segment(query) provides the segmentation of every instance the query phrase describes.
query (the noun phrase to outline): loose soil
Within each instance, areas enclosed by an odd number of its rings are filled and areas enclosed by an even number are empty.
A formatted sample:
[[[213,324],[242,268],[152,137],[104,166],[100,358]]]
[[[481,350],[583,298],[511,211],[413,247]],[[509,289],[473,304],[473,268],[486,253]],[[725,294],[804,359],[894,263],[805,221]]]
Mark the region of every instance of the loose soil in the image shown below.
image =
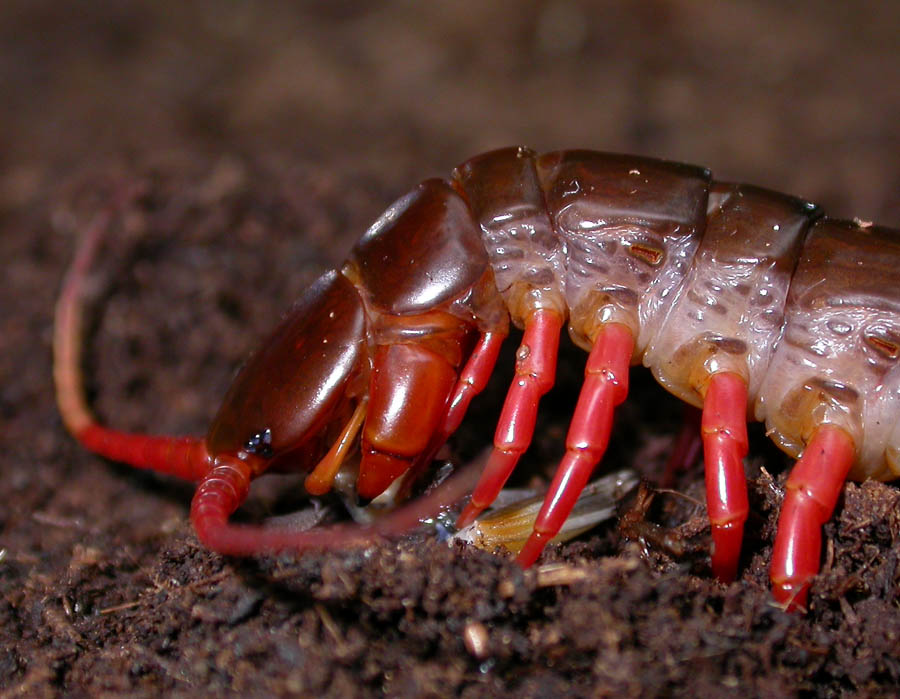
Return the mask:
[[[86,454],[64,431],[54,406],[51,373],[52,308],[63,273],[81,233],[123,188],[140,183],[144,194],[115,215],[99,265],[84,352],[92,407],[105,421],[127,430],[201,434],[240,362],[308,284],[336,263],[382,209],[411,185],[482,149],[514,142],[638,151],[710,164],[725,174],[806,195],[835,212],[900,225],[900,95],[881,86],[900,84],[895,29],[900,9],[871,5],[848,17],[834,9],[759,3],[701,12],[691,3],[655,3],[634,12],[590,3],[469,6],[458,13],[390,5],[378,11],[338,2],[328,10],[273,3],[269,10],[213,6],[165,11],[136,3],[116,12],[86,2],[77,13],[54,3],[12,3],[0,10],[4,50],[0,71],[9,98],[0,109],[0,131],[11,136],[0,150],[0,257],[6,290],[0,316],[0,696],[373,696],[654,696],[892,696],[900,682],[900,489],[879,483],[848,484],[834,519],[824,528],[823,572],[813,583],[807,615],[785,614],[769,598],[767,569],[787,461],[755,427],[747,465],[752,509],[739,581],[724,587],[710,577],[701,466],[693,464],[642,513],[624,501],[629,517],[545,553],[538,567],[524,572],[505,556],[449,545],[427,526],[401,541],[357,551],[233,559],[200,547],[187,521],[191,487]],[[633,467],[656,485],[682,420],[681,405],[636,368],[606,464]],[[565,345],[557,387],[544,400],[535,446],[521,464],[519,485],[543,485],[560,454],[585,355]],[[298,478],[261,478],[241,516],[250,521],[279,516],[295,523],[345,518],[339,502],[305,500]],[[489,442],[511,368],[512,340],[496,376],[449,447],[454,463],[470,463]]]

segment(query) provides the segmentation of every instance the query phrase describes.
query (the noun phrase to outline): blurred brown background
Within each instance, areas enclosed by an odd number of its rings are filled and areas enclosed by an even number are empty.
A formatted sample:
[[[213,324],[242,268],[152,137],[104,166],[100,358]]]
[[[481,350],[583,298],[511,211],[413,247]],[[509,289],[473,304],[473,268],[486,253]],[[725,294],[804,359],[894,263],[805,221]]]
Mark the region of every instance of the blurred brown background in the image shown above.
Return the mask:
[[[900,2],[713,2],[678,0],[627,3],[574,0],[428,3],[404,2],[78,2],[7,0],[0,5],[0,159],[3,202],[14,205],[30,198],[40,183],[108,154],[234,149],[318,158],[324,165],[352,158],[377,170],[407,169],[415,179],[447,170],[472,153],[520,142],[541,150],[575,146],[646,154],[707,165],[721,178],[745,180],[815,199],[837,214],[900,224]]]

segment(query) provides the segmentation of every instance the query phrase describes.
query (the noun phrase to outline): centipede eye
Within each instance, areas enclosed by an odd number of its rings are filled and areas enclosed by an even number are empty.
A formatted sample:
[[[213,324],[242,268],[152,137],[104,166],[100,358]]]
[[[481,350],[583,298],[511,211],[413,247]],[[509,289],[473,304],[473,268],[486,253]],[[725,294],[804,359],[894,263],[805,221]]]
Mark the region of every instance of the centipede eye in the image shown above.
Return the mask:
[[[270,458],[273,456],[272,441],[272,430],[268,428],[253,435],[244,445],[244,450],[248,453],[255,454],[264,458]]]

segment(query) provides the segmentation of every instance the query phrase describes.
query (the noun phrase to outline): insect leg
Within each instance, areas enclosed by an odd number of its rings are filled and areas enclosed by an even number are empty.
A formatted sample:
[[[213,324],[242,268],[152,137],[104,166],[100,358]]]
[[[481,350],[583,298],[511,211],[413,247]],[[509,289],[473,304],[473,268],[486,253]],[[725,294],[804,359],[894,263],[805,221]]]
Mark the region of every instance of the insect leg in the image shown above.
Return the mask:
[[[634,348],[634,338],[629,328],[623,324],[609,323],[602,328],[594,343],[586,365],[584,382],[566,440],[566,452],[557,470],[531,534],[516,561],[525,567],[534,563],[547,543],[558,533],[572,509],[594,468],[603,456],[610,438],[614,408],[627,397],[629,365]]]
[[[670,488],[674,485],[677,475],[695,463],[701,451],[702,443],[700,428],[702,415],[700,410],[692,405],[685,403],[683,422],[679,433],[674,442],[659,480],[659,485],[664,488]]]
[[[563,320],[557,312],[549,309],[542,309],[534,312],[526,323],[523,338],[517,354],[516,375],[508,392],[494,438],[494,448],[469,503],[460,516],[456,526],[460,528],[469,524],[494,500],[513,470],[518,460],[530,444],[534,431],[539,400],[553,385],[555,374],[560,332]]]
[[[439,446],[459,427],[472,399],[485,388],[495,366],[501,346],[506,336],[505,332],[492,331],[483,333],[462,371],[449,401],[447,413],[436,440],[440,442]]]
[[[351,417],[326,455],[306,478],[304,484],[306,491],[313,495],[323,495],[330,491],[338,472],[355,441],[366,416],[368,401],[368,397],[359,402]]]
[[[732,372],[719,372],[711,377],[704,401],[701,432],[703,437],[707,503],[712,535],[712,569],[717,578],[726,583],[735,580],[741,547],[744,526],[749,510],[746,481],[742,460],[748,449],[746,418],[747,410],[747,385],[743,378]]]
[[[770,575],[775,599],[789,610],[805,606],[810,580],[818,571],[821,552],[821,528],[830,518],[850,468],[855,460],[855,444],[847,432],[836,426],[826,424],[818,427],[788,478],[774,545]]]

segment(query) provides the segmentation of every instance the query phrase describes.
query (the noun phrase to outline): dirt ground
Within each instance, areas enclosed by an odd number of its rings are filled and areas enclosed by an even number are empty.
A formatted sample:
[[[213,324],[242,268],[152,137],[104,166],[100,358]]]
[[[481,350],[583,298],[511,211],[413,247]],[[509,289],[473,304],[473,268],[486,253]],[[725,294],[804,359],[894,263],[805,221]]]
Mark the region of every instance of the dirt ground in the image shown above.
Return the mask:
[[[900,681],[900,490],[876,483],[850,484],[824,536],[823,573],[813,584],[808,615],[786,615],[770,601],[766,572],[787,461],[754,429],[748,467],[752,512],[739,581],[725,588],[709,575],[701,469],[683,471],[671,492],[657,494],[646,517],[683,543],[681,554],[614,522],[545,555],[539,567],[524,572],[502,556],[445,545],[428,528],[397,543],[355,552],[233,559],[204,551],[188,526],[190,486],[94,458],[65,433],[54,405],[50,353],[53,303],[79,234],[124,186],[141,182],[146,193],[115,218],[103,257],[85,350],[94,411],[117,428],[201,435],[241,360],[312,279],[336,264],[379,212],[409,187],[484,149],[520,142],[542,150],[573,146],[639,153],[708,165],[719,178],[747,181],[805,196],[835,214],[900,227],[900,5],[893,3],[506,2],[415,3],[66,3],[11,0],[0,5],[0,262],[4,276],[0,328],[0,696],[556,696],[893,696]],[[632,395],[620,412],[607,467],[632,466],[654,483],[680,426],[681,407],[636,368]],[[545,399],[535,445],[521,466],[521,482],[541,482],[559,457],[585,357],[566,346],[557,388]],[[511,345],[500,370],[451,445],[456,463],[472,461],[489,441],[511,369]],[[243,516],[249,519],[312,512],[297,478],[261,479]],[[328,516],[341,517],[339,506],[319,502]]]

